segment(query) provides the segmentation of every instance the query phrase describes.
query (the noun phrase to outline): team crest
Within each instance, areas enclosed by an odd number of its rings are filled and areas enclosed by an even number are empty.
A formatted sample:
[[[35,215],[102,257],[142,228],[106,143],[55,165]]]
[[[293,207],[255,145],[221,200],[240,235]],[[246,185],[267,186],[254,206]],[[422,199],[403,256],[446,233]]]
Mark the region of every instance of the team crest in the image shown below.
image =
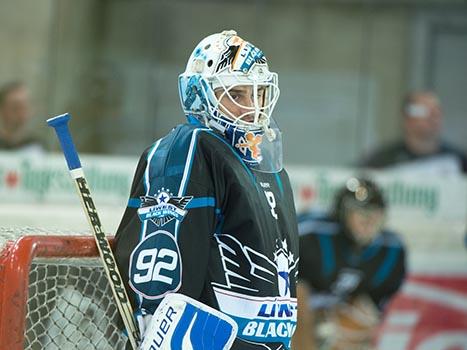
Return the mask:
[[[279,295],[283,297],[290,297],[290,282],[289,273],[292,267],[296,266],[296,260],[294,257],[293,253],[289,251],[286,240],[285,239],[281,241],[279,240],[276,241],[276,250],[274,254],[274,258],[277,268],[278,283]]]
[[[174,219],[181,221],[187,213],[186,206],[193,198],[193,196],[174,197],[167,189],[162,188],[155,196],[141,196],[141,206],[138,210],[138,214],[141,221],[149,220],[159,227],[163,226]]]
[[[262,142],[262,135],[256,135],[252,132],[248,132],[244,136],[240,137],[235,145],[240,151],[243,155],[251,158],[256,161],[262,161],[261,150],[259,146]]]

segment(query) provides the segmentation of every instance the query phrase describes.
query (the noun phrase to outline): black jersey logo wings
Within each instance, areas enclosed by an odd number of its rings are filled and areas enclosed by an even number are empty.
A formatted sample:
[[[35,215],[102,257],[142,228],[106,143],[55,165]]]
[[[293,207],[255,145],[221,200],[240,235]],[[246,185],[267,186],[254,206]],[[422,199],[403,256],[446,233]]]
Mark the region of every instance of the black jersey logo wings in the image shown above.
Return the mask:
[[[260,295],[262,291],[267,291],[271,290],[271,286],[276,286],[278,295],[283,296],[290,295],[290,290],[289,275],[295,276],[297,272],[298,258],[294,257],[292,253],[288,251],[286,241],[279,241],[276,245],[276,250],[273,252],[274,260],[269,259],[268,257],[243,244],[234,237],[227,234],[219,234],[214,237],[216,237],[224,271],[224,281],[212,282],[213,285],[221,288],[252,295]],[[281,280],[286,279],[285,283]]]

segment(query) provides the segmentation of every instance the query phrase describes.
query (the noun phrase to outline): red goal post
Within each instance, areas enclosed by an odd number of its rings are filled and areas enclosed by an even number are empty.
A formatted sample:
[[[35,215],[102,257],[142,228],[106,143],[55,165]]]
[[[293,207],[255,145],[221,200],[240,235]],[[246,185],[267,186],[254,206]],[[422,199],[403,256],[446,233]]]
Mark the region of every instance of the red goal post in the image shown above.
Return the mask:
[[[34,235],[21,237],[15,241],[7,242],[0,253],[0,340],[1,348],[11,350],[30,349],[65,348],[70,345],[76,348],[123,349],[125,341],[118,326],[118,312],[112,300],[112,295],[98,258],[98,253],[94,238],[90,236],[57,236]]]

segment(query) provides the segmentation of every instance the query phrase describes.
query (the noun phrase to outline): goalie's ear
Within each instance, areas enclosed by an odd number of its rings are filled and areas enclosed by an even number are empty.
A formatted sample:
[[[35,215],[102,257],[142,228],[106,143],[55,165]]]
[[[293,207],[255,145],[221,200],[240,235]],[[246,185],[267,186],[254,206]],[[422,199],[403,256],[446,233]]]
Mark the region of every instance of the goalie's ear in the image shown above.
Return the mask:
[[[238,329],[238,327],[235,321],[223,313],[182,294],[172,293],[166,296],[156,310],[145,332],[142,345],[139,350],[164,350],[201,349],[224,350],[230,349],[235,339]]]

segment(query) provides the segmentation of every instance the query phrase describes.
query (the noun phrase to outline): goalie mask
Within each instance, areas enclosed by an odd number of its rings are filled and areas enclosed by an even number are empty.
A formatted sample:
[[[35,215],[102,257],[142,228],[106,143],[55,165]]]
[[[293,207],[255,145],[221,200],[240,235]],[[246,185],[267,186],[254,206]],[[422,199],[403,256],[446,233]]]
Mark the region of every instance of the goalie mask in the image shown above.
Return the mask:
[[[281,133],[271,115],[279,96],[278,79],[277,74],[269,71],[267,61],[262,51],[250,43],[238,37],[235,31],[224,31],[219,33],[208,36],[199,43],[189,58],[185,72],[179,76],[179,92],[183,109],[188,118],[195,118],[205,125],[221,134],[227,142],[231,145],[246,164],[253,169],[266,172],[276,172],[282,170],[282,146]]]
[[[334,218],[343,225],[345,233],[351,237],[356,243],[362,246],[367,245],[380,234],[384,224],[386,207],[385,201],[382,193],[375,183],[365,178],[349,178],[346,183],[336,195],[334,209]]]

